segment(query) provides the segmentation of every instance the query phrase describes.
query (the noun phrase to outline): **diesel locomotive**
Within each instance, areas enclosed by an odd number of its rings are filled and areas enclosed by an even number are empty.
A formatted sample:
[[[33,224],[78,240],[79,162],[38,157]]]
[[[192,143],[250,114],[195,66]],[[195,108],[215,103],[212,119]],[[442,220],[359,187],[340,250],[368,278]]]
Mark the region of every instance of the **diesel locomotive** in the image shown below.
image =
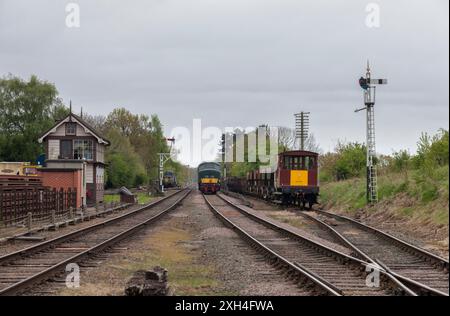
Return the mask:
[[[310,151],[288,151],[279,154],[277,169],[273,172],[261,172],[258,170],[251,171],[247,173],[246,177],[231,177],[226,180],[228,190],[253,195],[264,199],[269,200],[285,205],[291,204],[310,209],[313,205],[317,203],[317,198],[319,194],[318,173],[318,154]]]
[[[165,188],[173,188],[178,186],[177,179],[177,178],[174,172],[172,171],[165,171],[163,175],[163,184]]]
[[[199,165],[197,170],[198,172],[198,187],[201,192],[205,194],[209,193],[214,194],[220,190],[221,184],[221,164],[214,162],[204,162]]]

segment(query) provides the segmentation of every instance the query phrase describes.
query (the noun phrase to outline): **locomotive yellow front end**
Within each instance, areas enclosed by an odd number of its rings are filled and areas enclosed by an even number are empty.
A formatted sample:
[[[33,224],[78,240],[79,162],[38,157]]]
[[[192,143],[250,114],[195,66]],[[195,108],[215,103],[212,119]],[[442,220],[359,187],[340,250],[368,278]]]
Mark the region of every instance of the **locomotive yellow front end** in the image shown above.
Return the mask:
[[[277,190],[279,197],[284,204],[292,204],[301,206],[311,208],[313,204],[317,203],[317,197],[319,193],[318,178],[318,154],[313,152],[305,151],[291,151],[280,154],[277,175],[277,180],[278,186]]]

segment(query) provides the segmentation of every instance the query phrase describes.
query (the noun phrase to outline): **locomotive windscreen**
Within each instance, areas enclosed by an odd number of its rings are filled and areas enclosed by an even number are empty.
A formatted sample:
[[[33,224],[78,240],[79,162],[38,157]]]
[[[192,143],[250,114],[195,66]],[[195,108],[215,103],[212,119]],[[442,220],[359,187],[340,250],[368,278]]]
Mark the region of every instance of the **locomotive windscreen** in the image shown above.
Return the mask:
[[[203,163],[198,166],[198,172],[199,180],[202,178],[220,178],[221,176],[221,167],[219,163],[211,162],[206,162],[208,163]]]

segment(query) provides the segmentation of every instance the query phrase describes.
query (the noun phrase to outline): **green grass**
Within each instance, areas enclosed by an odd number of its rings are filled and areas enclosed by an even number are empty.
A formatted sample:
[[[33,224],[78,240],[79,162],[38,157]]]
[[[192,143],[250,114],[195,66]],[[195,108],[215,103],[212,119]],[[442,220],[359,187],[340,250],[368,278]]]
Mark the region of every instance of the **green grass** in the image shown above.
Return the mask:
[[[421,197],[421,201],[425,203],[430,202],[437,199],[439,194],[438,192],[438,188],[435,185],[429,184],[427,186],[423,186],[422,191]]]
[[[118,194],[105,194],[104,197],[104,203],[119,202],[120,200],[120,195]]]
[[[391,201],[395,204],[396,199],[407,199],[411,206],[398,208],[398,212],[401,216],[412,217],[429,218],[433,223],[441,225],[444,224],[448,225],[449,217],[448,205],[449,199],[449,166],[438,167],[428,172],[420,170],[411,170],[407,173],[395,173],[383,174],[378,176],[378,191],[379,201]],[[362,177],[336,182],[321,182],[321,190],[320,202],[333,207],[337,207],[352,213],[359,209],[366,207],[366,179]]]
[[[137,195],[138,203],[141,204],[146,204],[150,202],[153,198],[146,193],[144,192],[138,192]],[[106,194],[108,195],[104,195],[104,202],[107,203],[116,202],[120,202],[120,195],[118,194]]]
[[[406,207],[401,209],[401,213],[405,216],[411,217],[414,213],[414,208],[412,207]]]
[[[434,222],[440,225],[448,225],[449,223],[449,212],[448,208],[442,208],[440,209],[439,209],[433,213],[432,218],[433,222]]]
[[[146,204],[150,202],[153,198],[154,197],[149,196],[147,193],[143,192],[138,192],[137,195],[138,203],[141,204]]]
[[[345,206],[353,211],[364,206],[366,202],[365,183],[362,179],[352,179],[344,181],[336,182],[332,182],[325,184],[321,185],[320,197],[320,201],[323,203],[330,204],[336,206]]]

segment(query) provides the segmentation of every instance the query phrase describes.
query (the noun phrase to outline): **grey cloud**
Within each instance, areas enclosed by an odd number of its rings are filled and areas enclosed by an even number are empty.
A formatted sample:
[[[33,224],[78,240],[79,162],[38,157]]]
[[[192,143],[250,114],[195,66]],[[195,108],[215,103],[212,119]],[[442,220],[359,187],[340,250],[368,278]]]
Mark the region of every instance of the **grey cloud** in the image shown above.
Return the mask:
[[[352,112],[363,100],[356,80],[363,74],[367,57],[372,61],[375,76],[388,77],[389,85],[379,88],[376,114],[378,150],[385,153],[404,147],[415,149],[415,143],[421,131],[433,132],[440,127],[448,127],[448,2],[443,0],[379,1],[381,9],[381,29],[369,29],[364,25],[366,1],[224,0],[160,0],[127,2],[116,0],[71,0],[81,6],[81,29],[69,29],[64,26],[66,1],[40,0],[0,0],[0,75],[11,73],[25,77],[35,74],[56,84],[65,101],[72,99],[75,105],[95,114],[107,113],[116,106],[125,106],[136,112],[160,115],[168,132],[175,126],[191,126],[191,118],[202,118],[205,126],[252,126],[267,122],[274,125],[293,126],[293,113],[303,109],[311,111],[312,130],[325,150],[332,148],[337,138],[364,141],[364,117]]]

